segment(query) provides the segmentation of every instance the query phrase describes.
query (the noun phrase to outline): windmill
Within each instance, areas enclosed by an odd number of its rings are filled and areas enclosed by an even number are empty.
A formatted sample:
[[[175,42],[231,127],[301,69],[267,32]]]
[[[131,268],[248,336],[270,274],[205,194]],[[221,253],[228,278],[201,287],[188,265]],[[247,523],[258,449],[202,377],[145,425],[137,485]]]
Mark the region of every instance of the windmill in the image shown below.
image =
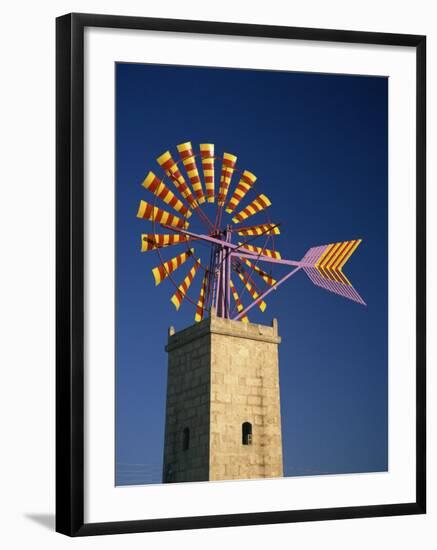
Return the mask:
[[[140,200],[137,216],[152,223],[150,232],[141,234],[141,251],[155,251],[158,258],[152,271],[156,286],[169,281],[175,287],[170,298],[177,311],[185,303],[192,303],[196,323],[176,333],[170,326],[166,349],[168,356],[166,414],[164,445],[163,482],[169,482],[280,477],[283,473],[278,347],[281,341],[276,320],[269,326],[249,322],[248,314],[254,306],[265,312],[268,295],[302,270],[314,285],[364,305],[366,304],[343,272],[343,267],[362,241],[358,239],[311,247],[300,260],[284,259],[276,247],[276,240],[281,233],[280,223],[270,218],[271,199],[258,189],[256,176],[250,171],[237,169],[237,156],[227,152],[217,155],[213,144],[201,144],[196,154],[191,143],[177,145],[178,158],[167,151],[157,158],[161,175],[149,171],[142,184],[149,193],[147,200]],[[281,267],[288,271],[278,277],[274,271]]]
[[[280,233],[280,223],[270,220],[271,201],[265,194],[258,191],[257,178],[251,171],[237,169],[237,156],[226,151],[220,156],[216,156],[214,144],[201,144],[196,154],[190,141],[177,146],[178,157],[175,159],[169,150],[156,158],[161,172],[159,176],[150,170],[142,184],[153,200],[140,200],[137,217],[152,222],[152,231],[141,235],[141,252],[155,251],[158,256],[157,265],[152,270],[156,286],[168,279],[175,288],[170,300],[178,311],[184,301],[191,303],[195,309],[195,321],[200,322],[213,308],[218,317],[249,322],[248,311],[257,306],[263,312],[266,308],[265,298],[299,271],[303,271],[314,285],[361,304],[366,304],[342,270],[361,242],[361,238],[311,247],[300,260],[284,259],[276,248],[275,240]],[[193,297],[191,291],[194,280],[200,273],[202,277],[198,296]],[[273,273],[278,266],[287,266],[288,272],[278,278]],[[168,258],[164,252],[169,247],[173,254]],[[185,277],[179,277],[180,268],[185,269]],[[220,166],[216,181],[216,166]]]

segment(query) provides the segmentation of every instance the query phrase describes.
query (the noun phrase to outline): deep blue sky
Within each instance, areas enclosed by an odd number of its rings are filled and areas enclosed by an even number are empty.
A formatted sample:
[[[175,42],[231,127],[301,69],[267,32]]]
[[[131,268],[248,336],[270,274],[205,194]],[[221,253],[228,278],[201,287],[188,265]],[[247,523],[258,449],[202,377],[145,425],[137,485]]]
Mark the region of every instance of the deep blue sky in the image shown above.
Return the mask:
[[[216,143],[216,153],[227,151],[237,155],[239,168],[252,170],[258,177],[259,189],[272,200],[271,218],[283,224],[276,244],[284,257],[299,260],[310,246],[357,238],[364,239],[344,270],[367,304],[367,308],[314,286],[302,271],[268,297],[266,313],[253,312],[250,320],[267,324],[276,316],[283,341],[280,347],[280,384],[285,475],[381,471],[387,470],[387,103],[388,79],[375,77],[127,64],[116,64],[116,442],[117,484],[160,482],[163,448],[167,357],[164,349],[169,324],[181,329],[193,323],[193,308],[186,303],[177,314],[169,299],[174,289],[168,280],[155,289],[151,269],[159,262],[155,252],[140,253],[140,233],[152,231],[149,221],[135,219],[139,199],[151,199],[140,183],[150,169],[160,174],[155,158],[169,148],[176,158],[176,145],[186,141]],[[187,271],[182,267],[177,276],[181,281]]]

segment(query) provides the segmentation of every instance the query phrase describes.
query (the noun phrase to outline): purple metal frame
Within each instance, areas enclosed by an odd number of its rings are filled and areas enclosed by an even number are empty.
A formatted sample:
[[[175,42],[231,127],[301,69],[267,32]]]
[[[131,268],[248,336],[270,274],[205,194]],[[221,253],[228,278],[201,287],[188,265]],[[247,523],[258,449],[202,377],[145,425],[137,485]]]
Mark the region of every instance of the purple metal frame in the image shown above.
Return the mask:
[[[269,294],[299,271],[303,269],[314,284],[353,300],[365,305],[365,303],[357,292],[354,287],[342,284],[336,281],[323,278],[315,267],[317,260],[325,250],[327,245],[311,248],[300,261],[274,258],[261,253],[253,253],[245,249],[240,250],[249,240],[237,245],[232,243],[232,228],[228,226],[223,232],[216,232],[216,236],[194,233],[187,230],[165,226],[169,229],[190,236],[194,239],[204,241],[213,245],[211,272],[213,279],[213,303],[219,316],[238,320],[243,317],[255,306]],[[260,261],[294,268],[274,284],[259,294],[255,300],[235,316],[231,318],[230,295],[230,284],[233,258],[246,258],[256,263]]]
[[[364,301],[340,270],[333,271],[322,264],[317,263],[327,249],[327,245],[310,248],[300,261],[274,258],[264,253],[270,238],[273,234],[272,229],[281,224],[273,225],[267,213],[266,232],[252,235],[239,245],[232,243],[232,235],[246,228],[238,226],[227,225],[225,229],[220,229],[225,205],[218,206],[214,223],[209,218],[197,202],[193,210],[206,227],[208,234],[200,234],[163,224],[162,226],[172,231],[190,236],[192,240],[200,240],[211,245],[211,249],[209,267],[202,266],[207,276],[207,281],[205,289],[204,311],[214,307],[218,316],[235,320],[242,318],[256,305],[260,303],[265,297],[300,270],[304,271],[313,284],[332,292],[365,305]],[[256,265],[260,261],[294,268],[273,284],[260,291],[257,284],[251,277]],[[249,291],[253,298],[252,303],[236,314],[235,308],[231,311],[231,281],[232,271],[234,267],[247,278],[243,291]],[[263,247],[257,247],[258,251],[254,252],[242,247],[255,239],[264,235],[268,236]],[[255,263],[251,272],[247,273],[239,259],[248,259]],[[164,264],[159,247],[158,252],[162,264]],[[168,274],[172,283],[177,287],[172,277]],[[169,176],[166,171],[163,180]],[[221,157],[213,157],[215,161]],[[179,159],[177,165],[183,160]],[[155,219],[153,225],[155,232]],[[236,172],[241,172],[235,167]],[[253,187],[249,191],[255,191]],[[191,299],[185,296],[193,303]]]

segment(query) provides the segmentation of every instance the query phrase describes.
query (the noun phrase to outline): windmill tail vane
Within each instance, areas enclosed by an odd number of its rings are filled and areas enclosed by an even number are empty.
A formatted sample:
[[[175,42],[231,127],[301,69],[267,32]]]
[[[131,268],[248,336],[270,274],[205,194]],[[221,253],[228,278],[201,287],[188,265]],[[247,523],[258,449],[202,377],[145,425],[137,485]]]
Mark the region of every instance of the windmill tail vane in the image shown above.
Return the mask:
[[[155,251],[159,258],[159,263],[152,270],[156,286],[166,279],[176,288],[170,300],[178,311],[185,300],[195,307],[195,322],[201,321],[214,307],[216,316],[248,322],[248,312],[256,305],[262,312],[267,308],[266,297],[299,271],[303,271],[314,285],[363,305],[367,305],[342,270],[361,242],[361,238],[311,247],[300,260],[285,259],[275,247],[275,238],[281,234],[280,223],[271,222],[269,211],[272,203],[264,193],[258,192],[259,179],[251,171],[238,169],[236,155],[225,151],[220,157],[216,155],[214,143],[200,144],[198,153],[189,141],[177,146],[179,160],[175,160],[170,151],[166,151],[156,159],[163,173],[158,177],[151,171],[142,182],[143,188],[154,196],[151,202],[140,200],[137,217],[152,223],[152,231],[141,233],[141,252]],[[220,163],[219,168],[220,176],[217,187],[215,181],[216,163]],[[279,275],[272,270],[287,267],[286,274]],[[179,248],[178,254],[168,255],[174,246]],[[194,292],[198,292],[194,300],[189,294]],[[186,273],[179,277],[179,267]],[[199,272],[203,276],[196,279]]]
[[[360,238],[355,240],[347,241],[310,248],[302,259],[303,269],[309,278],[315,285],[364,305],[366,304],[342,270],[346,263],[362,241]]]

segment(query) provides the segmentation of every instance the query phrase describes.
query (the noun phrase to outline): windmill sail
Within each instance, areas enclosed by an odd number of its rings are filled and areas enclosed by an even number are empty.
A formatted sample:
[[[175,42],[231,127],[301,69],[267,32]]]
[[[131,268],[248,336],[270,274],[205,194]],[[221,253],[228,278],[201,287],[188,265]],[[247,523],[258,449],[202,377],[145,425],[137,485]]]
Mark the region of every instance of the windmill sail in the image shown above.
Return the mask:
[[[239,247],[243,250],[246,250],[252,253],[254,253],[261,256],[262,255],[270,257],[276,259],[281,259],[281,256],[279,252],[275,250],[266,249],[261,247],[255,246],[249,244],[245,244],[240,242],[238,243]]]
[[[198,204],[196,200],[188,186],[184,178],[172,156],[170,152],[166,150],[157,160],[158,164],[162,167],[167,175],[172,181],[185,200],[189,203],[192,208],[197,208]]]
[[[185,296],[186,296],[187,292],[191,285],[195,276],[200,265],[200,260],[196,260],[195,264],[193,266],[190,270],[185,278],[171,298],[171,301],[174,305],[177,311],[179,309]]]
[[[218,206],[223,206],[227,197],[228,191],[234,171],[237,159],[236,156],[229,153],[224,153],[222,163],[221,175],[220,180],[218,200]]]
[[[151,170],[145,179],[142,184],[143,186],[175,210],[184,216],[188,218],[193,214],[190,211],[170,190]]]
[[[205,202],[205,198],[199,174],[195,157],[193,151],[191,142],[187,142],[177,146],[178,151],[181,159],[183,163],[190,181],[193,188],[194,193],[199,204],[203,204]]]
[[[195,249],[189,249],[189,250],[165,262],[154,268],[153,268],[152,272],[155,280],[155,285],[157,286],[173,272],[186,262],[193,253]]]
[[[246,170],[245,170],[241,176],[240,180],[233,194],[230,199],[226,208],[226,213],[232,213],[244,197],[255,182],[257,178],[254,174]]]
[[[191,240],[191,237],[186,235],[166,234],[158,234],[141,234],[141,245],[142,243],[141,251],[144,252],[153,250],[178,244],[185,243]]]
[[[148,173],[141,185],[155,196],[148,202],[141,199],[136,216],[153,223],[141,235],[141,252],[157,251],[161,263],[152,269],[156,286],[168,277],[174,286],[171,300],[178,311],[184,300],[192,303],[195,308],[194,320],[199,323],[213,308],[220,317],[248,321],[247,313],[257,305],[263,312],[266,308],[265,298],[296,273],[303,270],[314,285],[364,305],[364,301],[342,270],[361,242],[360,239],[332,243],[310,248],[301,260],[282,258],[274,242],[274,236],[280,234],[279,224],[272,223],[267,211],[271,204],[270,198],[254,189],[258,178],[246,169],[242,173],[236,168],[237,156],[226,152],[215,158],[215,146],[211,143],[200,143],[200,155],[195,143],[187,141],[177,145],[178,154],[173,158],[169,149],[156,159],[163,171],[159,177],[153,172]],[[197,301],[186,295],[190,291],[200,266],[202,277]],[[205,201],[218,204],[214,209],[215,221],[209,218],[203,205]],[[243,284],[238,293],[231,279],[230,269],[237,273]],[[274,277],[275,267],[280,264],[291,270],[284,275]],[[163,261],[161,249],[178,246],[173,253],[169,251],[170,260]],[[189,229],[192,214],[204,229]],[[194,250],[187,248],[200,240],[203,248],[193,257]],[[220,176],[216,182],[215,165],[216,158],[221,159]],[[190,259],[187,266],[174,276],[170,275]],[[240,296],[248,303],[245,307]]]
[[[277,281],[270,275],[246,258],[242,258],[243,261],[254,271],[268,284],[271,286],[275,285]]]
[[[214,169],[214,144],[200,144],[200,150],[202,162],[202,167],[205,184],[206,196],[208,202],[213,203],[215,199],[215,192]]]
[[[233,283],[231,279],[230,281],[230,286],[231,292],[237,308],[237,311],[240,313],[244,308],[234,284]],[[248,323],[249,321],[248,317],[245,314],[241,319],[242,322]]]
[[[242,236],[261,235],[276,235],[280,234],[280,230],[277,224],[269,223],[265,223],[267,224],[262,224],[240,228],[237,232],[237,234]]]
[[[174,227],[186,229],[189,227],[189,223],[186,221],[164,210],[154,206],[150,204],[143,200],[141,200],[137,214],[137,217],[140,218],[146,219],[153,222],[154,221],[163,225],[168,225]]]
[[[206,288],[207,283],[208,279],[208,271],[206,271],[204,275],[200,292],[198,301],[196,305],[195,320],[196,322],[200,322],[204,317],[204,312]]]
[[[246,207],[238,213],[232,218],[233,222],[237,224],[240,223],[251,216],[268,208],[271,204],[270,200],[263,194],[261,194],[255,199]]]
[[[253,299],[255,300],[259,298],[259,294],[251,283],[246,273],[244,272],[238,271],[238,274],[240,278],[243,282],[246,288],[249,292]],[[261,311],[264,312],[267,306],[267,305],[264,300],[259,300],[258,305]]]
[[[303,269],[310,279],[315,285],[354,301],[366,305],[362,298],[345,275],[342,270],[345,264],[362,241],[360,238],[356,240],[346,241],[310,248],[302,259]]]

